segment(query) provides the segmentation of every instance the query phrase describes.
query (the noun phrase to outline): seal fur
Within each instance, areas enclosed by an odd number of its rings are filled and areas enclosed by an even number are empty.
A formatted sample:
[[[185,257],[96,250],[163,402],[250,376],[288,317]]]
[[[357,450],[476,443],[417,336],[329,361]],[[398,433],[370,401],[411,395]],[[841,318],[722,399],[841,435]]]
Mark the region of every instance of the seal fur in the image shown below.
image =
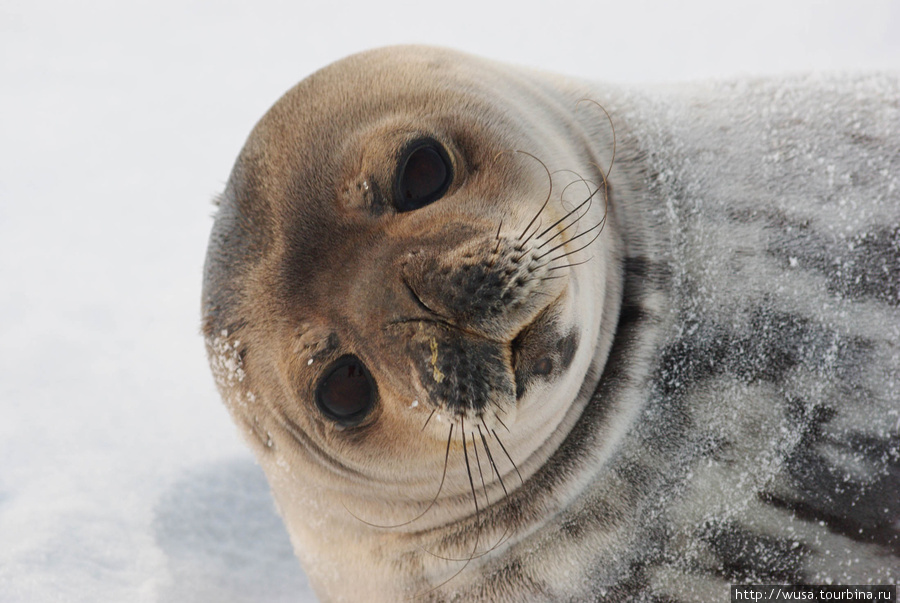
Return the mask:
[[[303,566],[322,600],[725,600],[732,582],[891,582],[898,574],[898,283],[898,219],[897,81],[888,77],[831,82],[757,82],[738,91],[697,86],[647,92],[586,84],[437,49],[403,46],[356,55],[321,70],[287,93],[257,125],[239,156],[218,210],[210,242],[204,286],[204,330],[214,374],[224,399],[260,460]],[[322,414],[313,402],[323,370],[347,353],[362,360],[377,384],[377,404],[357,425],[342,426]],[[399,211],[392,194],[404,148],[421,139],[436,141],[449,157],[453,181],[441,199],[413,211]],[[793,110],[826,91],[844,101],[805,116],[790,115],[766,95],[794,97]],[[839,194],[826,186],[831,172],[850,175]],[[822,123],[850,130],[837,140]],[[797,150],[811,139],[820,158]]]

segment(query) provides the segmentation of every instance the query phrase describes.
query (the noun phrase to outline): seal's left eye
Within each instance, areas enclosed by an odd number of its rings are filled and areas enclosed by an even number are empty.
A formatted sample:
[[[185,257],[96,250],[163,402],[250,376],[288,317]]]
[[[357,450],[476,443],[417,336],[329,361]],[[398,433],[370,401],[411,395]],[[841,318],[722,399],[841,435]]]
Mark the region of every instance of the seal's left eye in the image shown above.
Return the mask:
[[[326,417],[346,426],[357,424],[373,409],[376,398],[376,385],[369,371],[360,359],[355,356],[350,355],[339,358],[327,369],[317,386],[315,397],[318,408]]]
[[[401,212],[411,211],[425,206],[439,199],[447,190],[452,180],[452,172],[450,162],[443,147],[433,140],[426,140],[414,145],[404,153],[396,183],[396,209]]]

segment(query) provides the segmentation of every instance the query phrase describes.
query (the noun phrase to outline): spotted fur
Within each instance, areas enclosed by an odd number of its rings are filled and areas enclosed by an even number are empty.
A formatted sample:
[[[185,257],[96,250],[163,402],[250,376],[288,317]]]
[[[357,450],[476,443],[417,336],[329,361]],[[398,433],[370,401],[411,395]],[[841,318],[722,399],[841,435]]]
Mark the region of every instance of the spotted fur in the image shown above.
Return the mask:
[[[309,427],[283,388],[300,370],[271,351],[270,340],[290,332],[291,354],[312,366],[343,345],[330,330],[278,312],[308,292],[316,251],[299,243],[326,228],[317,214],[300,223],[286,201],[266,203],[288,150],[248,146],[231,179],[211,240],[204,294],[204,326],[214,375],[225,399],[268,473],[280,505],[305,509],[284,511],[299,556],[320,574],[345,568],[348,580],[387,585],[392,576],[368,576],[366,570],[404,577],[404,595],[426,601],[728,601],[731,583],[894,584],[900,576],[900,82],[895,76],[802,77],[635,89],[573,82],[504,67],[518,85],[550,96],[571,115],[545,127],[565,131],[574,146],[588,144],[594,159],[616,156],[608,176],[609,233],[622,237],[612,261],[622,276],[618,312],[608,358],[588,369],[589,402],[539,467],[522,467],[525,477],[471,515],[447,524],[379,531],[339,516],[372,536],[362,544],[336,539],[321,549],[342,563],[319,567],[304,543],[345,529],[344,524],[321,528],[320,503],[311,493],[299,507],[303,483],[337,476],[359,485],[368,477],[324,448],[318,422]],[[479,330],[506,315],[487,285],[499,283],[526,306],[530,293],[514,284],[517,268],[499,276],[475,260],[456,285],[441,278],[462,261],[441,251],[409,259],[397,269],[421,306],[442,308],[459,323]],[[409,328],[407,354],[423,359],[414,376],[440,398],[464,398],[459,406],[480,412],[498,391],[516,400],[544,377],[522,372],[509,377],[477,373],[480,363],[499,365],[497,345],[462,343],[439,357],[434,341]],[[473,60],[441,51],[412,49],[429,61],[423,78],[451,78],[449,65]],[[584,342],[570,331],[546,355],[565,371]],[[405,73],[409,50],[377,54],[377,68]],[[326,190],[322,169],[290,179],[292,190]],[[376,186],[358,184],[342,193],[367,207],[375,203]],[[600,104],[610,119],[577,108],[583,97]],[[345,453],[369,437],[363,432],[339,440]],[[494,548],[464,560],[474,538]],[[480,448],[462,426],[462,448],[468,455]],[[375,291],[373,304],[396,304],[389,294]],[[556,323],[537,320],[530,328],[552,332]],[[280,239],[282,224],[301,224]],[[487,123],[481,113],[472,117],[472,128]],[[416,261],[429,268],[405,273]],[[386,601],[397,593],[369,593]],[[428,551],[464,551],[441,557]],[[530,359],[527,345],[515,353]]]
[[[619,158],[615,169],[641,178],[643,192],[612,197],[620,215],[626,214],[626,284],[615,344],[597,392],[572,434],[543,470],[543,487],[564,488],[563,468],[576,467],[593,475],[593,485],[515,557],[484,569],[487,580],[532,581],[533,600],[602,601],[728,601],[731,583],[895,584],[900,576],[900,310],[900,92],[896,79],[883,76],[766,80],[628,93],[617,99],[598,91],[632,154]],[[643,409],[610,460],[586,469],[584,464],[600,441],[605,408],[624,400]]]

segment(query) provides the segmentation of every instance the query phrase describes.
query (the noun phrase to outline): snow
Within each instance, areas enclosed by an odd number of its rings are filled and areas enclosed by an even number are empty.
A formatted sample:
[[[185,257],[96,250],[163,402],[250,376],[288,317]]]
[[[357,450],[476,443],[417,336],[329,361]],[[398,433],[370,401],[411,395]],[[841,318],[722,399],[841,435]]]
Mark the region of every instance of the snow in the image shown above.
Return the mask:
[[[555,3],[555,16],[537,2],[517,2],[516,10],[466,0],[424,14],[416,4],[392,0],[349,7],[266,1],[240,6],[209,2],[91,2],[4,0],[0,3],[0,340],[0,600],[5,602],[92,601],[311,601],[315,599],[296,563],[261,472],[240,439],[217,395],[199,332],[199,289],[213,196],[221,190],[234,159],[252,125],[282,92],[315,69],[351,52],[389,43],[424,42],[450,46],[509,61],[599,79],[634,82],[806,70],[900,68],[900,7],[890,0],[844,3],[754,1],[691,6],[654,1],[602,5],[593,1]],[[220,379],[241,378],[240,366],[230,361],[213,371]]]

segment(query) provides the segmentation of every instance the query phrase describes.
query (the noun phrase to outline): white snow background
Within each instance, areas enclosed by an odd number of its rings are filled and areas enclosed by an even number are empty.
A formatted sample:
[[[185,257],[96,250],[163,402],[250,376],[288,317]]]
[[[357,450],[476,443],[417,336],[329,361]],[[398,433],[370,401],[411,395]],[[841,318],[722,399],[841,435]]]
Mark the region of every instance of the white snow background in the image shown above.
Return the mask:
[[[636,82],[817,70],[900,69],[900,2],[893,0],[816,1],[764,0],[703,3],[652,1],[524,1],[495,5],[483,0],[427,3],[382,0],[355,5],[265,0],[241,5],[232,2],[0,0],[0,602],[230,602],[315,600],[294,558],[261,472],[240,440],[214,389],[199,332],[200,282],[214,194],[222,190],[234,159],[255,121],[285,90],[316,69],[349,53],[384,44],[420,42],[450,46],[496,58],[600,80]]]

